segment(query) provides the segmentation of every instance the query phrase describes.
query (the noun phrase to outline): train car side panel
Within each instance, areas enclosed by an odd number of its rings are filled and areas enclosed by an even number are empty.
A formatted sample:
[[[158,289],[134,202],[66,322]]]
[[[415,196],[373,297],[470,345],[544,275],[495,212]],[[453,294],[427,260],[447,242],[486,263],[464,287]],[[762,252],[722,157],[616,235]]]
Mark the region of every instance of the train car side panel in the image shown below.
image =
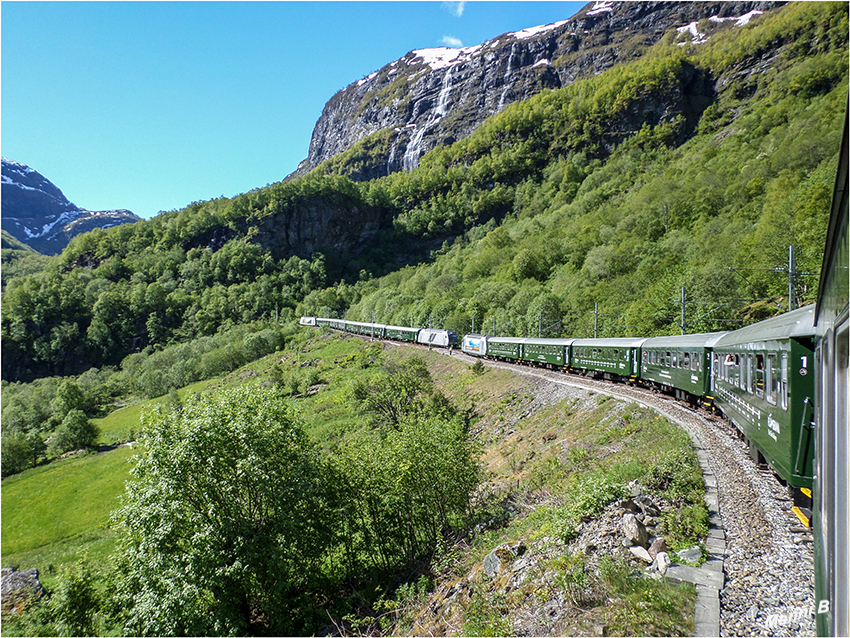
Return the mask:
[[[508,337],[488,337],[487,344],[487,356],[493,358],[502,359],[517,360],[521,358],[521,344],[525,339]]]
[[[575,339],[570,347],[570,366],[575,369],[582,370],[591,375],[606,378],[635,378],[640,374],[639,366],[640,348],[645,339],[610,338],[606,339]]]
[[[415,328],[411,328],[398,326],[391,326],[387,325],[385,328],[385,332],[386,338],[401,341],[412,342],[416,342],[417,337],[419,330]]]
[[[810,424],[813,418],[814,381],[813,332],[813,307],[809,306],[731,333],[718,340],[713,352],[714,395],[716,403],[760,452],[781,478],[794,487],[812,488],[813,440]]]
[[[474,356],[480,356],[482,357],[487,355],[487,345],[488,337],[484,335],[469,334],[464,336],[461,346],[462,351],[467,354]]]
[[[848,231],[850,212],[847,188],[850,160],[848,133],[850,126],[846,110],[843,135],[817,300],[815,328],[818,340],[816,352],[817,367],[816,384],[817,399],[816,476],[814,495],[815,608],[818,636],[845,636],[850,635],[850,512],[848,501],[850,438],[848,403],[850,329],[850,235]]]
[[[568,359],[569,345],[575,340],[571,339],[553,339],[530,338],[523,340],[521,347],[521,358],[523,361],[551,367],[563,367],[567,365]]]

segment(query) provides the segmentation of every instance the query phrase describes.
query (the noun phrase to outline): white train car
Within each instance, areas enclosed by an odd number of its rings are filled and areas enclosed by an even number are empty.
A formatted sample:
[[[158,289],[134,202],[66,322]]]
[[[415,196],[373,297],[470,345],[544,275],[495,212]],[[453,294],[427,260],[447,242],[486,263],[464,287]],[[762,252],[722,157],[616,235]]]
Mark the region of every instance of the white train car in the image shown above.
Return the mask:
[[[442,329],[423,329],[419,331],[417,338],[418,343],[431,346],[446,347],[456,345],[458,341],[456,333],[454,331]]]

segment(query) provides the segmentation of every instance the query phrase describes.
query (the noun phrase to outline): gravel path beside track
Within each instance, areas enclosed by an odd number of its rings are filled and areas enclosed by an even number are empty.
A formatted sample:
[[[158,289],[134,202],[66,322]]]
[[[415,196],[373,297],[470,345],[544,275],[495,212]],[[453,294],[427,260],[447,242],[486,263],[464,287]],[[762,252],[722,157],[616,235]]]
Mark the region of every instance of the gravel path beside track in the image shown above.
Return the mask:
[[[555,400],[559,393],[550,386],[557,384],[581,387],[649,407],[684,428],[700,442],[706,453],[704,460],[716,480],[720,521],[716,519],[718,537],[725,538],[725,546],[720,541],[722,566],[725,582],[720,594],[720,635],[725,636],[803,636],[815,634],[812,535],[791,512],[791,501],[786,490],[769,469],[758,467],[750,458],[746,446],[733,426],[720,418],[678,402],[671,398],[640,388],[580,377],[543,369],[485,361],[485,365],[504,369],[535,378],[542,382],[540,391]],[[458,353],[457,358],[473,363],[477,359]]]

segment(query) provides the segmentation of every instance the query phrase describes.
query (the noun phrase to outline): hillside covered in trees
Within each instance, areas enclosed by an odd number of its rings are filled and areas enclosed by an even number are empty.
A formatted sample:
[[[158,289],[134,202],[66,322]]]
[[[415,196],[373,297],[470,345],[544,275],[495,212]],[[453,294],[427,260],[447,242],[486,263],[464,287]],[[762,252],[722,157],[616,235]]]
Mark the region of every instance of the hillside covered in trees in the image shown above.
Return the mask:
[[[77,236],[60,256],[28,266],[4,281],[2,329],[4,383],[83,373],[110,380],[99,397],[134,391],[147,397],[241,364],[274,349],[273,339],[254,335],[272,323],[308,313],[413,325],[438,325],[464,333],[474,327],[503,334],[585,336],[597,325],[599,336],[678,334],[682,288],[686,289],[686,329],[691,332],[734,327],[787,308],[788,248],[796,246],[797,305],[814,299],[848,88],[848,8],[845,3],[791,3],[738,28],[729,22],[700,21],[697,28],[709,38],[699,43],[673,31],[639,60],[512,105],[482,124],[471,137],[428,153],[417,169],[359,183],[346,176],[380,139],[380,132],[305,176],[229,198],[198,202],[147,221]]]

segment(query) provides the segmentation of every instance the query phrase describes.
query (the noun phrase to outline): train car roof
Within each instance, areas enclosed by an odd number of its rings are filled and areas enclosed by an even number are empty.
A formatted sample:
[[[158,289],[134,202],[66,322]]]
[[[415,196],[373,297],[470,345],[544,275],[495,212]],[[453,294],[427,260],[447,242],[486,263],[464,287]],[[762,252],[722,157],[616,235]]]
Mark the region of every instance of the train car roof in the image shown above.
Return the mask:
[[[522,340],[523,343],[532,344],[538,344],[561,345],[565,346],[570,345],[576,340],[572,338],[553,338],[549,339],[545,338],[526,338]]]
[[[384,327],[388,329],[405,330],[420,330],[417,328],[400,326],[387,325]]]
[[[380,328],[384,327],[384,324],[373,323],[345,320],[346,325],[347,324],[360,326]]]
[[[491,341],[507,343],[522,343],[526,342],[527,338],[508,337],[488,336],[488,340]]]
[[[728,333],[721,332],[690,334],[671,336],[666,336],[647,338],[641,347],[647,348],[656,347],[683,347],[687,348],[698,347],[711,347],[722,337]]]
[[[809,305],[728,333],[718,339],[715,345],[720,346],[741,344],[759,341],[785,339],[795,337],[811,337],[815,335],[814,324],[814,305]]]
[[[586,338],[584,339],[575,339],[572,344],[574,346],[621,347],[640,347],[646,339],[644,338]]]

